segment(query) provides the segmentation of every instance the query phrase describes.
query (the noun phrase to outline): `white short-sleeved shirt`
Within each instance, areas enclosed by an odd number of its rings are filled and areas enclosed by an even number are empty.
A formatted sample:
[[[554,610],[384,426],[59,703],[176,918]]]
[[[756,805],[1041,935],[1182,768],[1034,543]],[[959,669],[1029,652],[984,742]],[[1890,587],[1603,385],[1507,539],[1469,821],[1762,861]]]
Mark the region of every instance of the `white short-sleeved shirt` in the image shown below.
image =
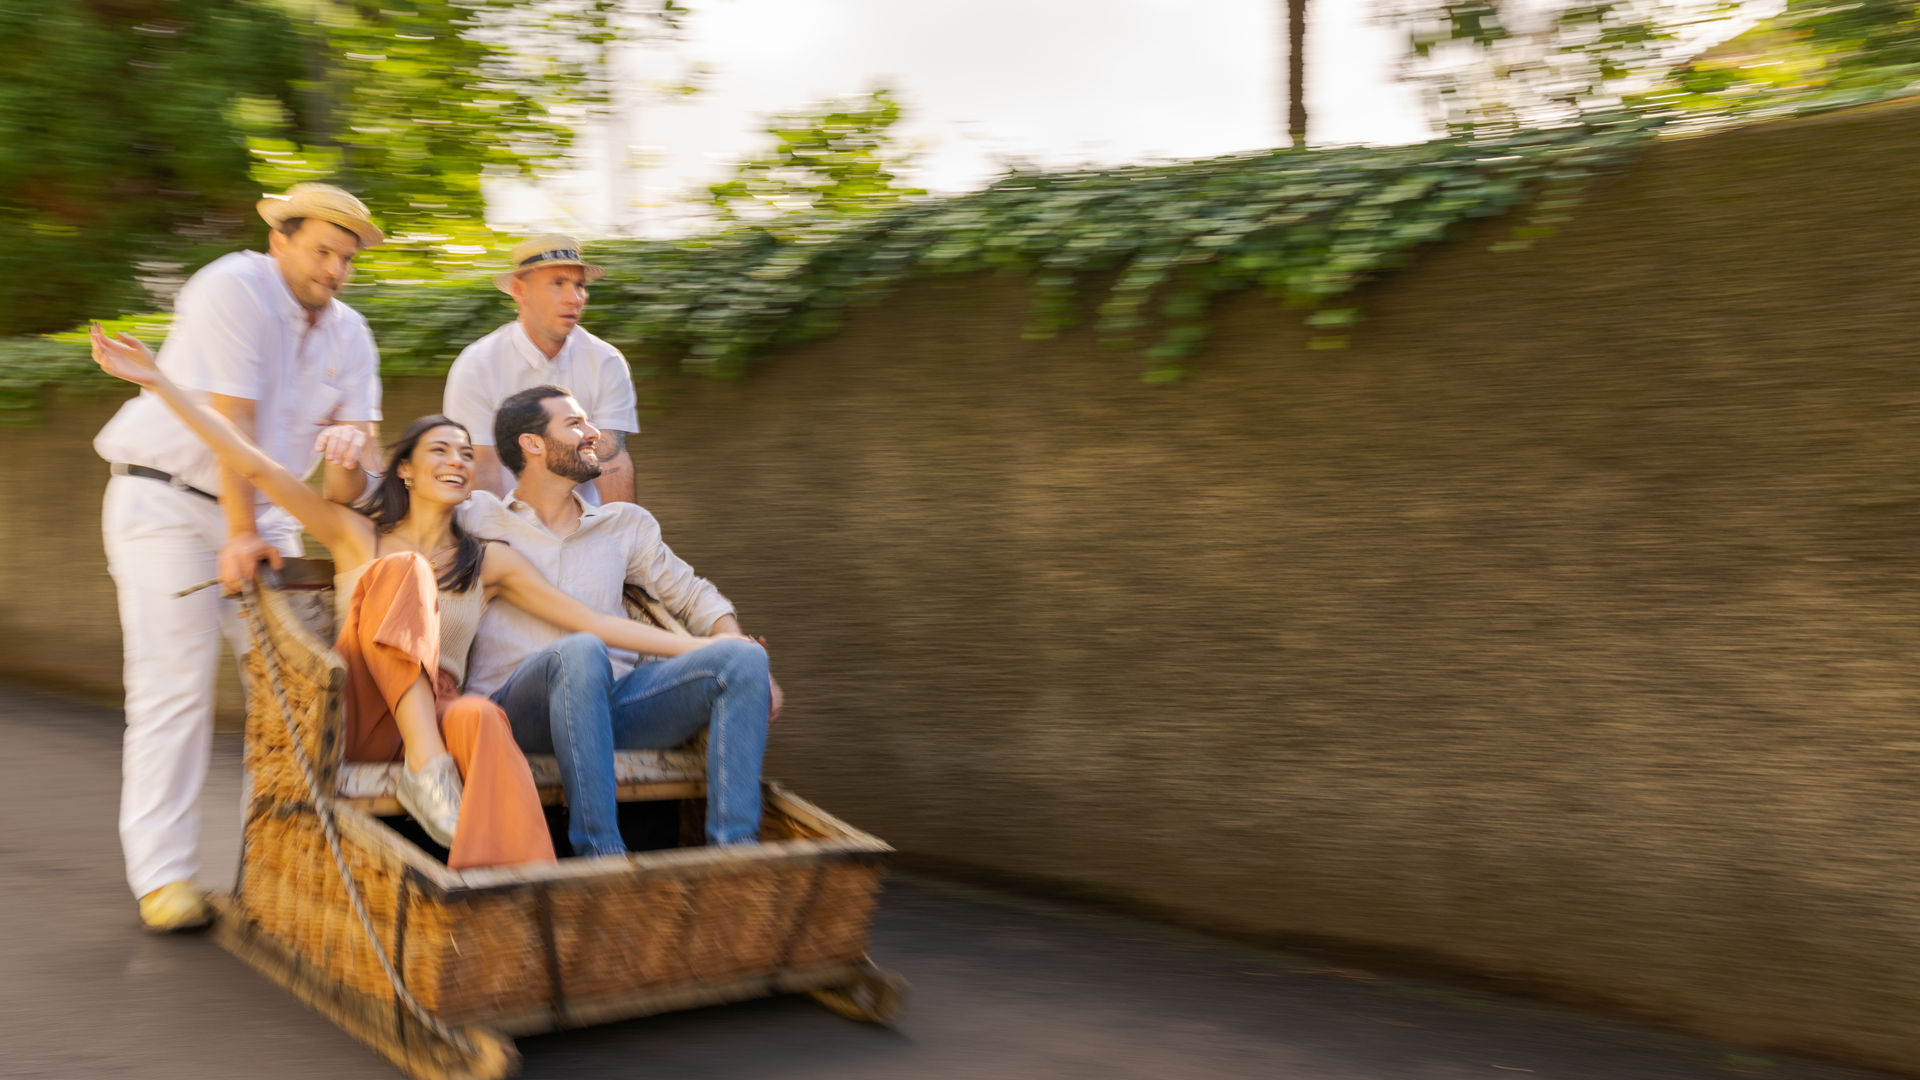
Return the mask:
[[[255,442],[275,461],[303,478],[321,461],[313,446],[320,429],[334,423],[382,419],[378,355],[366,319],[339,300],[333,300],[310,329],[306,309],[294,298],[274,258],[246,250],[222,256],[193,275],[176,298],[174,323],[157,357],[161,370],[183,387],[255,401]],[[211,494],[220,491],[216,456],[158,397],[144,391],[124,405],[99,433],[93,445],[102,459],[157,468]]]
[[[637,404],[631,372],[621,351],[577,326],[568,335],[559,353],[549,361],[515,320],[464,348],[450,369],[446,381],[443,412],[468,427],[475,445],[494,446],[494,417],[507,396],[544,383],[564,387],[579,401],[594,427],[637,433]],[[591,484],[581,485],[582,498],[597,506],[597,493]]]

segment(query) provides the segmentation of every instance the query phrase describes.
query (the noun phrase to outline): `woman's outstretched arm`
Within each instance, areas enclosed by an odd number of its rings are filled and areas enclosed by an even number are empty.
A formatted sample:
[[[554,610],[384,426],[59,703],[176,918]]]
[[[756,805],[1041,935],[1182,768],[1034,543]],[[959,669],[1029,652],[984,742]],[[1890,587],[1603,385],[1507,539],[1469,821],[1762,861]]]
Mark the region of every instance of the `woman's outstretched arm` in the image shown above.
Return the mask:
[[[240,475],[292,514],[341,561],[371,549],[371,525],[363,516],[312,491],[293,473],[264,453],[231,422],[214,409],[205,394],[178,386],[160,370],[150,349],[131,335],[108,336],[96,322],[91,329],[93,357],[106,372],[153,392],[212,449],[223,465]]]

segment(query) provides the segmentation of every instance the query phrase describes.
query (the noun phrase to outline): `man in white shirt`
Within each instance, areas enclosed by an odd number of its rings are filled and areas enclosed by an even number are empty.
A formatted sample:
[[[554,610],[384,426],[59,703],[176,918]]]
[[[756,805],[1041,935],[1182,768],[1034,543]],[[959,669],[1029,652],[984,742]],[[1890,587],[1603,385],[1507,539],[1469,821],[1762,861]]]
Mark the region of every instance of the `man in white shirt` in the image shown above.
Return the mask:
[[[621,351],[578,326],[588,298],[587,285],[603,276],[602,268],[584,262],[579,241],[566,235],[549,234],[522,241],[510,254],[511,269],[494,278],[496,287],[514,297],[518,318],[465,348],[448,371],[443,412],[470,429],[475,449],[475,488],[503,496],[512,482],[493,443],[493,417],[510,394],[546,383],[570,390],[600,433],[600,475],[578,487],[588,505],[636,501],[634,468],[624,443],[638,429],[636,399],[630,370]]]
[[[587,507],[574,486],[595,476],[600,433],[587,418],[587,409],[558,386],[539,386],[511,395],[495,419],[496,446],[519,482],[505,501],[478,490],[461,511],[462,527],[484,540],[503,540],[532,561],[554,585],[597,611],[624,617],[623,587],[638,584],[673,612],[693,633],[724,639],[674,658],[636,664],[634,654],[610,650],[597,636],[568,633],[509,604],[489,605],[478,628],[468,670],[467,692],[488,695],[507,711],[522,749],[556,755],[569,809],[569,839],[576,856],[625,855],[617,820],[614,749],[671,749],[708,730],[708,841],[716,845],[754,842],[760,818],[760,768],[769,724],[781,704],[763,646],[742,637],[732,604],[667,547],[653,515],[631,502]]]
[[[103,538],[123,626],[126,729],[119,828],[129,881],[147,927],[158,931],[204,926],[211,913],[192,880],[197,868],[197,800],[209,762],[215,677],[222,632],[243,652],[235,606],[210,587],[178,594],[217,575],[230,589],[254,575],[257,563],[301,554],[300,527],[289,515],[265,502],[243,478],[219,466],[213,454],[159,399],[146,391],[125,405],[95,438],[95,449],[113,469],[103,502]],[[366,488],[360,451],[375,443],[381,396],[377,355],[366,320],[336,298],[359,251],[384,239],[358,198],[329,185],[303,184],[258,203],[270,231],[268,254],[246,251],[226,255],[193,274],[176,299],[175,318],[157,362],[176,382],[209,393],[214,406],[284,467],[304,476],[325,459],[324,493],[336,502],[349,503]]]

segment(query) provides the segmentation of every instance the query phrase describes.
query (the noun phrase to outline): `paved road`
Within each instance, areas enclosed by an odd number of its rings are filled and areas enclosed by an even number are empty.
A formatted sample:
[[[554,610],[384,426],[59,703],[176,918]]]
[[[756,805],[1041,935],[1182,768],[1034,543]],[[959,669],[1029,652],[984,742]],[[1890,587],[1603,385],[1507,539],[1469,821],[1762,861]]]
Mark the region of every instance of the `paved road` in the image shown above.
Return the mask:
[[[893,1031],[851,1024],[798,997],[713,1008],[520,1041],[526,1077],[880,1078],[1284,1078],[1288,1080],[1454,1080],[1467,1077],[1602,1080],[1763,1077],[1773,1080],[1870,1080],[1879,1074],[1787,1059],[1501,998],[1335,969],[1283,954],[1251,950],[1132,921],[1043,906],[918,879],[890,885],[875,930],[874,955],[915,983],[908,1014]],[[0,1078],[324,1078],[396,1076],[379,1059],[204,939],[143,936],[121,878],[115,832],[119,722],[117,712],[0,688],[0,1046]],[[211,885],[229,877],[237,844],[238,744],[219,740],[205,807]]]

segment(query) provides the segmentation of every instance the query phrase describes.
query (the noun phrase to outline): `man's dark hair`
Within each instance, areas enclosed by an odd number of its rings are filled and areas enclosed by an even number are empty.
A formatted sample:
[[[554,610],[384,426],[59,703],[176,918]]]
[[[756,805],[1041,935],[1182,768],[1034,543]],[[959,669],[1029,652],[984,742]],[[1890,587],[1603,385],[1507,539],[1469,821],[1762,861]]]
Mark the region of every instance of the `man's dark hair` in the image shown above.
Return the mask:
[[[308,218],[295,216],[288,218],[273,227],[273,231],[277,232],[290,239],[294,238],[301,230]],[[359,235],[349,228],[334,222],[325,222],[329,225],[354,240],[356,252],[362,248]]]
[[[554,385],[539,385],[515,393],[504,400],[494,419],[495,449],[502,463],[517,477],[524,469],[527,462],[517,440],[523,433],[545,436],[550,418],[543,402],[552,398],[570,396],[570,390]]]

